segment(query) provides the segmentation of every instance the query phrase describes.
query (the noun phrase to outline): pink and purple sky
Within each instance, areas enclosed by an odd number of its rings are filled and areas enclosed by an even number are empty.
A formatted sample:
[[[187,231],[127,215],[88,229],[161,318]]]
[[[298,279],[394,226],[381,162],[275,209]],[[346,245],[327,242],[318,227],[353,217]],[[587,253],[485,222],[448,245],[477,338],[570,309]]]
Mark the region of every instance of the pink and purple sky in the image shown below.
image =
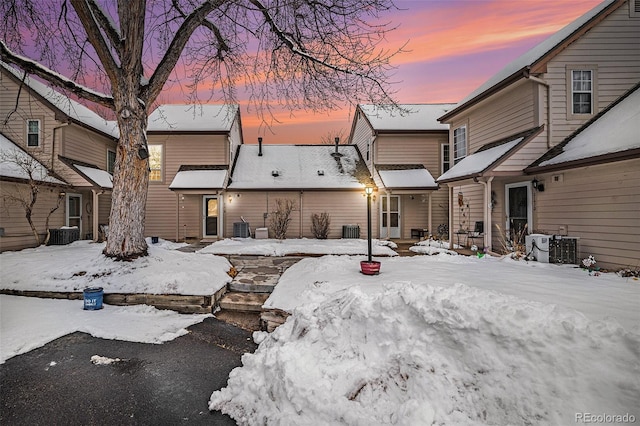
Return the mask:
[[[456,103],[513,60],[598,4],[599,0],[399,0],[395,3],[401,9],[387,15],[392,23],[399,26],[388,38],[389,48],[398,48],[408,41],[406,48],[409,52],[396,57],[394,64],[397,68],[393,80],[398,82],[394,88],[397,92],[396,98],[399,103]],[[244,106],[241,112],[245,143],[255,143],[258,136],[263,136],[265,143],[289,144],[320,143],[321,138],[342,130],[344,137],[348,137],[353,116],[353,106],[325,114],[314,114],[303,111],[283,112],[276,117],[280,122],[273,125],[270,130],[260,126],[260,121],[256,115],[248,113]],[[162,102],[172,102],[168,96]]]

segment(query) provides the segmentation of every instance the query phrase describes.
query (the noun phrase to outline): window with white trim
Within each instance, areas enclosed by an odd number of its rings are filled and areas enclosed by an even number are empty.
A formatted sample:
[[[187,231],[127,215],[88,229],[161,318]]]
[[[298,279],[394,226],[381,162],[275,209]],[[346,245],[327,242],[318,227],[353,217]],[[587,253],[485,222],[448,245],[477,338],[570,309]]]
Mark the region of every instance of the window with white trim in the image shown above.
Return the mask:
[[[456,164],[464,158],[467,154],[467,137],[466,126],[462,126],[455,129],[453,134],[454,158],[454,164]]]
[[[27,120],[27,146],[32,148],[41,146],[40,145],[41,136],[40,138],[41,130],[40,120],[35,119]]]
[[[449,170],[451,166],[450,153],[450,147],[449,143],[444,143],[442,144],[441,145],[441,173],[443,174]]]
[[[157,144],[148,144],[149,154],[150,181],[154,181],[159,182],[163,180],[163,145]]]
[[[593,114],[593,70],[572,70],[571,74],[572,100],[572,114]]]
[[[112,174],[114,173],[116,157],[116,152],[112,150],[107,150],[107,171]]]

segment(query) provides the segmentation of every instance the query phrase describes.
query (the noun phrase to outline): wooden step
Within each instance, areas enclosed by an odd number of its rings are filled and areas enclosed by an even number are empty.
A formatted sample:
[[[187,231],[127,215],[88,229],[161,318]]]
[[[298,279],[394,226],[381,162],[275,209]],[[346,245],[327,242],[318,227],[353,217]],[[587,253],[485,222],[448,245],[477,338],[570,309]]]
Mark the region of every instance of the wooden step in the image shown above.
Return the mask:
[[[232,292],[228,292],[220,299],[219,304],[220,308],[224,310],[247,312],[262,312],[262,306],[269,296],[269,293],[252,293]]]

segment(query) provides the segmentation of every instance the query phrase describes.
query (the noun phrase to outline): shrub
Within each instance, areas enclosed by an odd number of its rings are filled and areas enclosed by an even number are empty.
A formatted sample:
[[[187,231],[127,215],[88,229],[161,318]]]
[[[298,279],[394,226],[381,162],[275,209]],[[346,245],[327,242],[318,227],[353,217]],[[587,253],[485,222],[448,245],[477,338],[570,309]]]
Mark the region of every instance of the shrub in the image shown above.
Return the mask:
[[[286,235],[289,224],[291,220],[291,214],[295,207],[295,201],[288,199],[276,199],[275,202],[276,206],[276,210],[270,213],[270,230],[276,239],[286,239]]]
[[[326,212],[318,214],[315,213],[311,215],[312,224],[311,230],[315,238],[320,239],[327,239],[329,233],[330,219],[330,215]]]

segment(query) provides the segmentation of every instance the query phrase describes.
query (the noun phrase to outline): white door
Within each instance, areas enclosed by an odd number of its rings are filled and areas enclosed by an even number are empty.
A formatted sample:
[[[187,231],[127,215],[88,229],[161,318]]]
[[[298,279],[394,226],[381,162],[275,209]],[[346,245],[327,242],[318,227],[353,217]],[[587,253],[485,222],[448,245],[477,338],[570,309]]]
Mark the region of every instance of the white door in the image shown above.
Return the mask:
[[[66,226],[72,227],[76,226],[79,230],[79,235],[82,235],[82,196],[78,194],[67,194],[66,203]]]
[[[221,199],[217,196],[203,196],[203,203],[204,212],[203,217],[203,231],[204,237],[218,237],[219,233],[219,229],[221,222],[221,211],[219,203]]]
[[[381,196],[381,203],[380,234],[381,238],[400,238],[400,196],[391,195],[391,196]]]
[[[532,232],[532,190],[530,182],[517,183],[505,185],[506,226],[506,234],[510,240],[519,243],[524,243],[524,236]]]

